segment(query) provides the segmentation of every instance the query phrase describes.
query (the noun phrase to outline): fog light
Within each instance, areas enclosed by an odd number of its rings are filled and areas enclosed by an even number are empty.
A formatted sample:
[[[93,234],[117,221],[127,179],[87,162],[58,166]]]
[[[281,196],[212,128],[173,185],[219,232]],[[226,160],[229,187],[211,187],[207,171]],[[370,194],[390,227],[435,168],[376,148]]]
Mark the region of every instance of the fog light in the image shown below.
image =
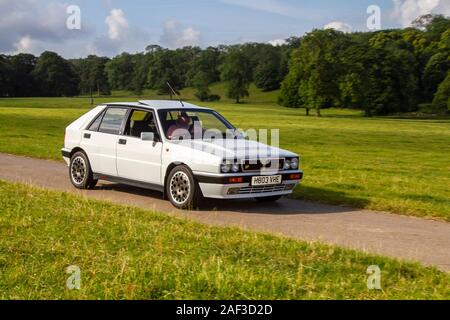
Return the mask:
[[[240,190],[240,188],[230,188],[228,191],[228,195],[234,195],[239,194]]]

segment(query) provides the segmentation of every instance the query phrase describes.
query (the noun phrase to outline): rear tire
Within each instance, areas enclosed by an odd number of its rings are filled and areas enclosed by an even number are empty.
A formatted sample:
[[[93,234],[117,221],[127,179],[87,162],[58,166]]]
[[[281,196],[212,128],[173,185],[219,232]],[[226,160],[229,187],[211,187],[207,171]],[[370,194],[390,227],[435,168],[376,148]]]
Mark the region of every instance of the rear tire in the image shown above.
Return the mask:
[[[172,205],[179,209],[184,210],[193,210],[197,208],[200,201],[202,197],[200,189],[192,173],[187,166],[181,165],[172,169],[169,174],[167,180],[165,188],[166,188],[166,194],[168,198]]]
[[[94,179],[90,164],[88,158],[84,152],[76,152],[71,158],[69,169],[69,175],[71,183],[78,189],[94,189],[98,181]]]
[[[275,202],[281,199],[284,196],[269,196],[271,197],[267,197],[255,198],[255,200],[258,200],[256,201],[266,203],[271,202]]]

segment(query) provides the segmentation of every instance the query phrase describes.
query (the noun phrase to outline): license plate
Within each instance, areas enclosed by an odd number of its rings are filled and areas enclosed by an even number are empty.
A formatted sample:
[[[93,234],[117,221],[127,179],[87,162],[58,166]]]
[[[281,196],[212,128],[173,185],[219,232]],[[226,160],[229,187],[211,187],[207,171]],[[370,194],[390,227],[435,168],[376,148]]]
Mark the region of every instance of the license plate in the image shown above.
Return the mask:
[[[256,186],[273,185],[277,185],[282,183],[282,176],[280,175],[276,176],[258,176],[252,177],[252,186]]]

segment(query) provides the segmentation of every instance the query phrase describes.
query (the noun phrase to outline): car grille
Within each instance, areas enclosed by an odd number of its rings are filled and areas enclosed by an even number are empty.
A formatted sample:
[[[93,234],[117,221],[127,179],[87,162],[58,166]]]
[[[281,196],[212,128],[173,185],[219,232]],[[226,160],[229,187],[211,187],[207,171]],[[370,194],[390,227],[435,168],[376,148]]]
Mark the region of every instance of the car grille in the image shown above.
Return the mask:
[[[286,190],[290,190],[289,185],[277,185],[273,186],[262,186],[244,187],[240,188],[239,192],[236,194],[255,194],[266,193],[281,192]]]
[[[267,162],[263,163],[260,159],[256,160],[246,160],[242,161],[242,171],[245,172],[254,172],[259,171],[263,169],[271,169],[269,168],[275,169],[282,170],[284,166],[284,159],[268,159],[269,162]],[[278,163],[273,167],[272,168],[272,163]]]

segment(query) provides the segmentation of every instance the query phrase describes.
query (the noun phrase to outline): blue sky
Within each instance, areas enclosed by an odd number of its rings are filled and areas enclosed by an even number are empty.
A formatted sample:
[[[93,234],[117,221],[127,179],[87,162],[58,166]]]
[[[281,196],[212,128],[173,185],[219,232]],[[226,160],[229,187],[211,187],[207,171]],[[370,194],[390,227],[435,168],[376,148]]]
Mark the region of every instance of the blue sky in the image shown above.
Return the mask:
[[[211,45],[240,43],[253,41],[278,43],[289,36],[300,36],[315,28],[323,28],[331,23],[332,27],[346,31],[367,31],[367,6],[376,5],[381,8],[381,25],[382,29],[404,27],[417,16],[426,13],[442,13],[450,16],[450,0],[348,0],[344,1],[316,0],[187,0],[63,0],[0,0],[0,10],[3,16],[0,22],[0,52],[5,53],[27,52],[38,54],[45,50],[56,51],[66,57],[75,57],[95,54],[112,56],[123,51],[134,52],[142,51],[148,44],[157,44],[167,47],[174,48],[186,45],[198,45],[204,47]],[[81,30],[68,30],[66,26],[67,15],[66,10],[68,5],[78,5],[81,11]]]

